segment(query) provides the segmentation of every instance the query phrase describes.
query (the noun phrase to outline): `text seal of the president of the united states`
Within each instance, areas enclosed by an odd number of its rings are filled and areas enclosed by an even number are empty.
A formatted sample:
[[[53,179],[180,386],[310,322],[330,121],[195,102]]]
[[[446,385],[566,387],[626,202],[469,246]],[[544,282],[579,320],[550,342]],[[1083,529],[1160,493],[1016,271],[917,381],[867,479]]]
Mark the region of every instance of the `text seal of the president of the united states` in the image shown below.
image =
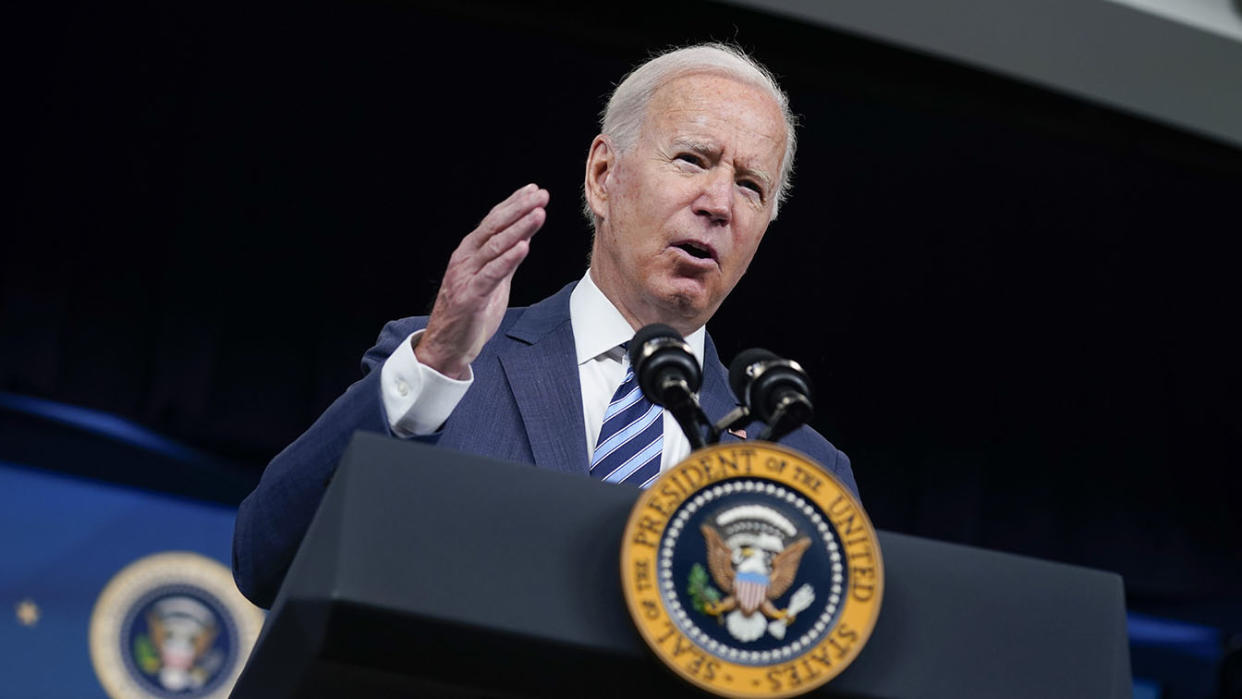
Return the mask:
[[[713,693],[735,697],[788,697],[812,690],[839,674],[858,655],[875,625],[883,590],[883,567],[875,530],[852,492],[827,471],[794,450],[762,441],[715,445],[695,452],[664,474],[638,499],[627,524],[622,545],[622,581],[627,604],[643,638],[664,663],[689,681]]]

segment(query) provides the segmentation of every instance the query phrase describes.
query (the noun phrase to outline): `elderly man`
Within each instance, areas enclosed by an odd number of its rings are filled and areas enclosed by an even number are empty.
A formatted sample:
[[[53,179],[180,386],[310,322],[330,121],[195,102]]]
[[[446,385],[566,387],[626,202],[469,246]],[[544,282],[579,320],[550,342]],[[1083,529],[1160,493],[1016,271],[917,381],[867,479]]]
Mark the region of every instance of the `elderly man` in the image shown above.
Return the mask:
[[[545,219],[549,193],[531,183],[496,205],[451,255],[431,316],[390,322],[363,360],[364,377],[348,389],[307,432],[276,457],[239,511],[234,540],[234,571],[241,591],[261,606],[271,602],[350,436],[359,428],[445,447],[641,487],[687,456],[691,446],[672,418],[640,397],[620,346],[640,327],[654,322],[668,323],[683,334],[705,368],[700,400],[708,414],[718,418],[737,404],[704,325],[744,274],[789,185],[795,140],[786,98],[767,71],[731,46],[701,45],[668,52],[633,70],[614,91],[587,158],[584,188],[586,208],[595,230],[590,267],[579,281],[527,309],[507,309],[510,281]],[[807,427],[783,439],[834,471],[850,488],[855,488],[847,457]]]

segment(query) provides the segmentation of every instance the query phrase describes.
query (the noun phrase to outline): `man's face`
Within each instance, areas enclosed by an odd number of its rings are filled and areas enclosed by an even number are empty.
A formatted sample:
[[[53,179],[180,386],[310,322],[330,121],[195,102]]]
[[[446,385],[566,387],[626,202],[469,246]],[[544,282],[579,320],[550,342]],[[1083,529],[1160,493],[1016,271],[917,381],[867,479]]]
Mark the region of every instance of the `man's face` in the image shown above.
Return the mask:
[[[712,74],[693,74],[665,83],[650,100],[638,141],[628,152],[618,153],[604,137],[597,137],[588,161],[587,196],[592,209],[599,218],[592,259],[593,279],[633,326],[664,321],[685,334],[706,323],[746,271],[770,220],[785,143],[785,124],[778,105],[765,92],[732,79]]]

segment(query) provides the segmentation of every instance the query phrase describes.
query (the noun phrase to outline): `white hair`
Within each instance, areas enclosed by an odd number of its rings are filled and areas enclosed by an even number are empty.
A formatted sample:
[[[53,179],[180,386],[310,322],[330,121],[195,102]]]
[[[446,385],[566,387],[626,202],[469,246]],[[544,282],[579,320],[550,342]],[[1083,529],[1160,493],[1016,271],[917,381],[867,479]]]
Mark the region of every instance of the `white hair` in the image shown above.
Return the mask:
[[[626,75],[613,92],[601,117],[601,133],[609,137],[620,152],[626,152],[637,143],[648,104],[659,88],[676,78],[695,73],[711,73],[725,76],[764,91],[777,103],[785,121],[786,141],[773,203],[772,218],[776,218],[780,204],[787,198],[791,182],[796,144],[796,118],[790,110],[788,98],[769,71],[739,48],[726,44],[713,42],[668,50],[640,65]],[[590,209],[587,205],[584,210],[590,220],[594,218]]]

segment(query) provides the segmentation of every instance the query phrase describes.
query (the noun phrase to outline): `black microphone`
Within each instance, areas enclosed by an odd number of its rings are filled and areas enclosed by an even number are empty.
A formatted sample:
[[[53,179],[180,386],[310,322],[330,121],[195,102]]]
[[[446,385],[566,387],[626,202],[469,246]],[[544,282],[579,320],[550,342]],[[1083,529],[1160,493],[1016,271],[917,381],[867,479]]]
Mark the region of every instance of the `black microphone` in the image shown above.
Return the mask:
[[[700,406],[696,395],[702,383],[702,370],[690,347],[676,330],[666,324],[651,324],[640,329],[630,342],[628,350],[631,365],[645,397],[653,403],[670,410],[695,450],[706,445],[700,426],[710,424]]]
[[[797,362],[781,358],[768,350],[756,348],[741,352],[730,365],[729,376],[730,387],[752,414],[769,426],[758,439],[776,441],[808,421],[813,414],[812,391],[809,378]]]

